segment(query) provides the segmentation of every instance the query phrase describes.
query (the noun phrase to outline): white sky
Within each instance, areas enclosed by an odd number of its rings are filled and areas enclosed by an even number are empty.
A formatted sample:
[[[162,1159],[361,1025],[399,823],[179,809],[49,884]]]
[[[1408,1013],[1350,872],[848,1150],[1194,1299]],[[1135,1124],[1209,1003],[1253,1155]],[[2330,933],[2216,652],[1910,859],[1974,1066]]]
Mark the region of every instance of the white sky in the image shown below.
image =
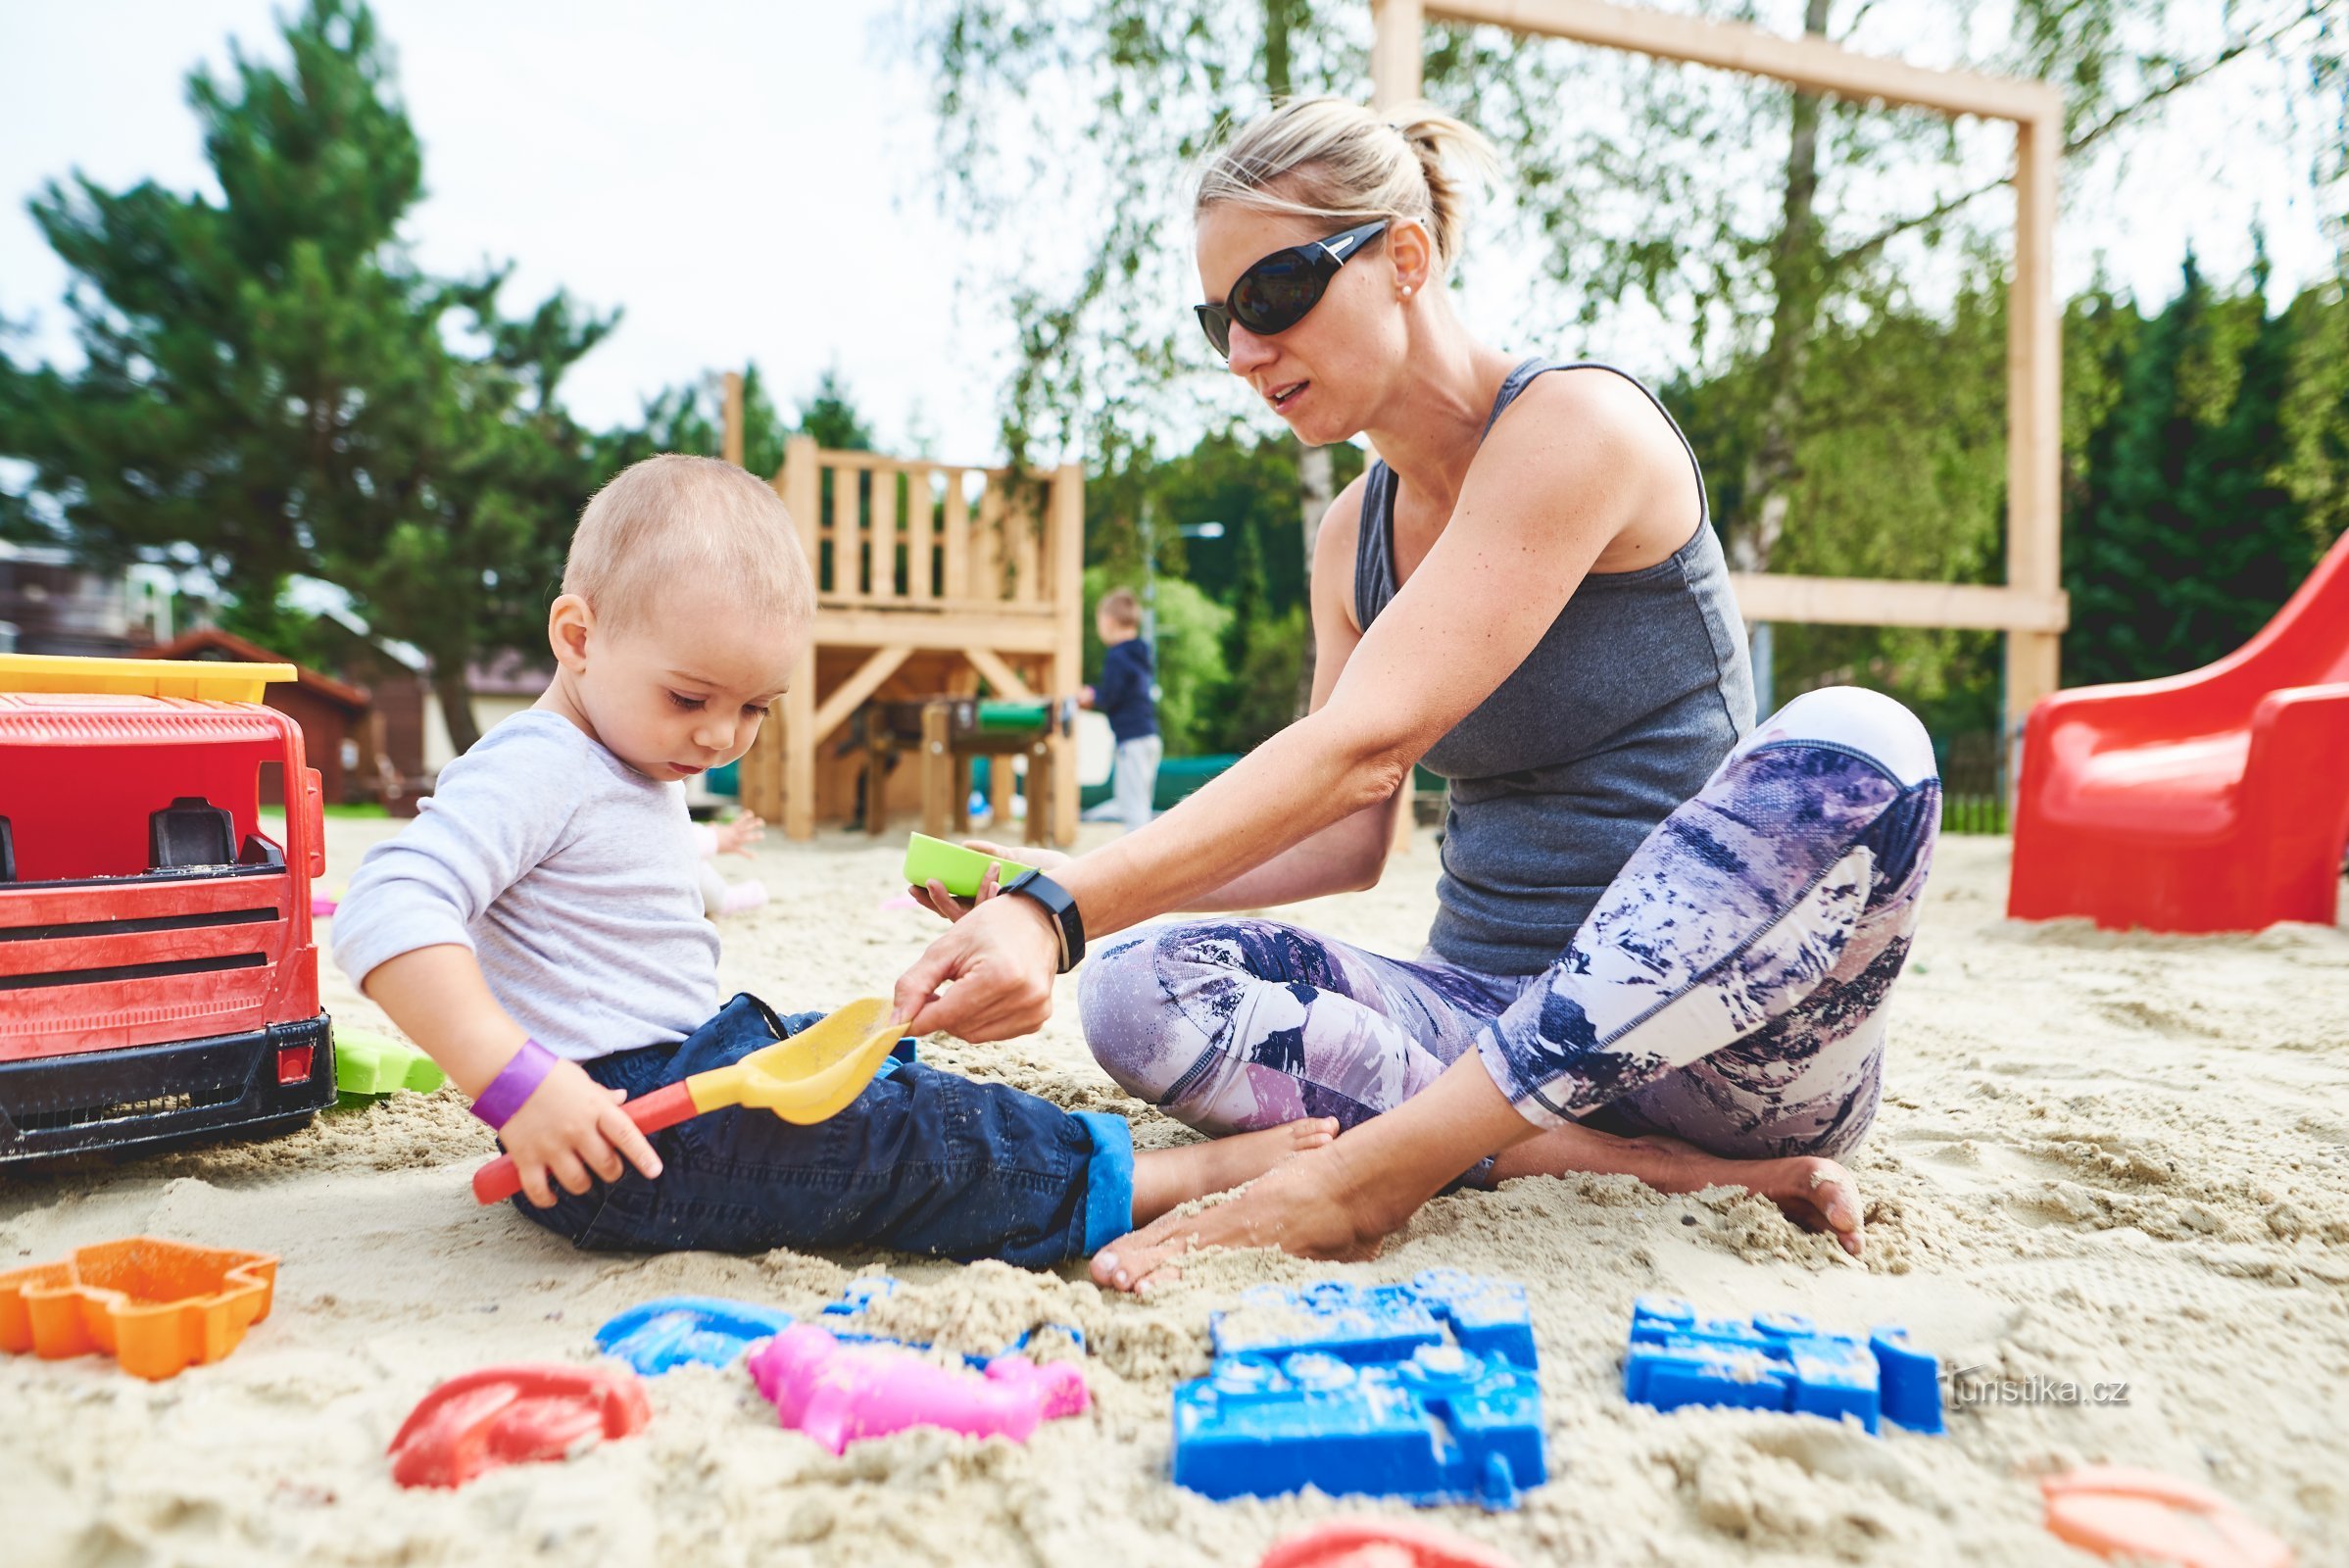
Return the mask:
[[[954,297],[961,237],[937,216],[923,183],[933,164],[923,80],[907,63],[881,59],[880,4],[704,0],[657,7],[618,0],[376,0],[412,117],[424,143],[427,197],[411,219],[411,235],[428,267],[457,271],[495,258],[518,263],[506,303],[517,311],[560,284],[590,305],[626,308],[621,327],[565,383],[572,409],[592,425],[621,422],[657,388],[756,358],[788,403],[837,363],[885,447],[980,462],[996,452],[996,393],[1009,335],[976,296]],[[40,182],[77,168],[113,188],[149,176],[181,190],[209,182],[181,80],[199,58],[225,65],[228,36],[274,59],[277,37],[268,0],[0,0],[0,316],[32,325],[32,351],[70,361],[60,268],[23,208]],[[2265,222],[2282,295],[2334,263],[2290,155],[2249,109],[2261,65],[2246,64],[2137,142],[2129,166],[2078,172],[2068,185],[2059,256],[2064,288],[2082,286],[2095,269],[2153,301],[2168,297],[2189,239],[2214,275],[2235,276],[2248,262],[2251,224]],[[1471,274],[1470,320],[1507,338],[1524,273],[1498,258]],[[1038,190],[1033,220],[1049,234],[1068,191]],[[1625,359],[1658,372],[1667,345]]]

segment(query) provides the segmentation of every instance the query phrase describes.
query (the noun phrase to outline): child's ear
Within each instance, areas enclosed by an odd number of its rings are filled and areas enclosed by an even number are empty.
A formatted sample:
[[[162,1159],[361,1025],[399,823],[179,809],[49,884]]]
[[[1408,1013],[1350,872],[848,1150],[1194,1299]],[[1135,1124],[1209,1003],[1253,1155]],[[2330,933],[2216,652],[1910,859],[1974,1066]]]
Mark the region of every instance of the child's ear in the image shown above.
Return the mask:
[[[593,612],[585,598],[574,593],[559,596],[550,608],[548,630],[551,651],[561,666],[574,675],[582,673],[586,666],[588,638],[593,626]]]

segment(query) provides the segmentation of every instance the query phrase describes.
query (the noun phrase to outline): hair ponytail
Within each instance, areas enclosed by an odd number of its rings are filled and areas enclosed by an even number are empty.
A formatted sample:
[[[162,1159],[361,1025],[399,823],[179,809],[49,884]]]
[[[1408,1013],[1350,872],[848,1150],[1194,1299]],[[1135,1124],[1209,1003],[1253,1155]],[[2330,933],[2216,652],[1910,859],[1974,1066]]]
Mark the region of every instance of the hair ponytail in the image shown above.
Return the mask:
[[[1247,125],[1207,158],[1198,176],[1195,214],[1224,202],[1313,218],[1339,227],[1383,218],[1416,220],[1427,225],[1441,269],[1456,261],[1465,240],[1467,194],[1460,174],[1464,169],[1489,177],[1499,166],[1490,142],[1471,126],[1424,103],[1411,103],[1381,114],[1340,97],[1291,100]]]

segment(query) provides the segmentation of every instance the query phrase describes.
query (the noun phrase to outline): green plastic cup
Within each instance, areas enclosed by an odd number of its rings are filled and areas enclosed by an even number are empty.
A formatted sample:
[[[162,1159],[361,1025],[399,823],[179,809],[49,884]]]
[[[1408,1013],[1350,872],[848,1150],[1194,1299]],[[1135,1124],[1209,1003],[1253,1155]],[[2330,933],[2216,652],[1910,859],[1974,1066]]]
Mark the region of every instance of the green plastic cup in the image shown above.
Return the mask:
[[[975,897],[991,863],[1003,867],[998,884],[1005,884],[1033,867],[1006,858],[993,858],[925,834],[910,834],[903,873],[911,886],[924,887],[932,880],[940,882],[954,896],[964,899]]]

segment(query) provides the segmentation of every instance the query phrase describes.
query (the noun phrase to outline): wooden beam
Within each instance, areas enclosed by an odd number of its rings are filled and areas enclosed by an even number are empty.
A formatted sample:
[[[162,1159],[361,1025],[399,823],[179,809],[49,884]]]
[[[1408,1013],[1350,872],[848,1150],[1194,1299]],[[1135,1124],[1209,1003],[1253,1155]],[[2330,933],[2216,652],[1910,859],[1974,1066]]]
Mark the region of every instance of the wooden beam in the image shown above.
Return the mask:
[[[815,637],[810,635],[794,666],[790,686],[782,700],[781,824],[786,838],[800,843],[812,839],[814,828],[815,684]],[[816,536],[820,493],[816,443],[805,435],[788,440],[780,487],[813,578],[817,569]]]
[[[1050,544],[1048,599],[1054,608],[1057,633],[1047,683],[1055,697],[1075,692],[1082,681],[1082,563],[1084,522],[1083,468],[1073,464],[1058,467],[1052,481],[1047,517],[1047,536]],[[1064,848],[1074,845],[1079,819],[1080,785],[1074,736],[1062,736],[1055,725],[1050,745],[1052,775],[1052,842]]]
[[[1969,115],[2061,125],[2061,95],[2041,82],[1971,73],[1931,70],[1858,52],[1816,38],[1790,38],[1742,24],[1723,23],[1587,0],[1426,0],[1428,19],[1489,24],[1775,78],[1802,88],[1859,100],[1917,106],[1949,115]]]
[[[2061,584],[2060,405],[2060,314],[2054,281],[2053,253],[2061,123],[2052,122],[2018,125],[2016,159],[2016,257],[2009,289],[2007,580],[2017,590],[2058,594]],[[2005,715],[2009,736],[2018,744],[2031,707],[2056,690],[2061,672],[2059,628],[2012,628],[2005,641]]]
[[[1731,573],[1731,581],[1747,622],[1986,629],[2053,635],[2068,625],[2068,598],[2060,588],[2043,590],[1988,585],[1813,577],[1774,574]]]
[[[1049,615],[1008,613],[983,614],[932,613],[924,607],[882,608],[842,608],[819,604],[814,629],[815,640],[826,646],[887,647],[900,644],[958,652],[973,644],[1010,653],[1050,654],[1059,633]]]
[[[972,664],[996,690],[997,696],[1016,701],[1034,700],[1038,694],[995,652],[987,647],[972,645],[961,650]]]
[[[1372,0],[1374,24],[1371,64],[1374,108],[1388,110],[1422,97],[1425,6],[1421,0]]]
[[[723,401],[721,454],[724,461],[739,466],[744,463],[745,440],[744,391],[742,374],[728,370],[723,376]]]
[[[819,743],[847,720],[856,708],[866,701],[915,652],[910,646],[893,646],[879,649],[827,697],[813,714],[813,732]]]

